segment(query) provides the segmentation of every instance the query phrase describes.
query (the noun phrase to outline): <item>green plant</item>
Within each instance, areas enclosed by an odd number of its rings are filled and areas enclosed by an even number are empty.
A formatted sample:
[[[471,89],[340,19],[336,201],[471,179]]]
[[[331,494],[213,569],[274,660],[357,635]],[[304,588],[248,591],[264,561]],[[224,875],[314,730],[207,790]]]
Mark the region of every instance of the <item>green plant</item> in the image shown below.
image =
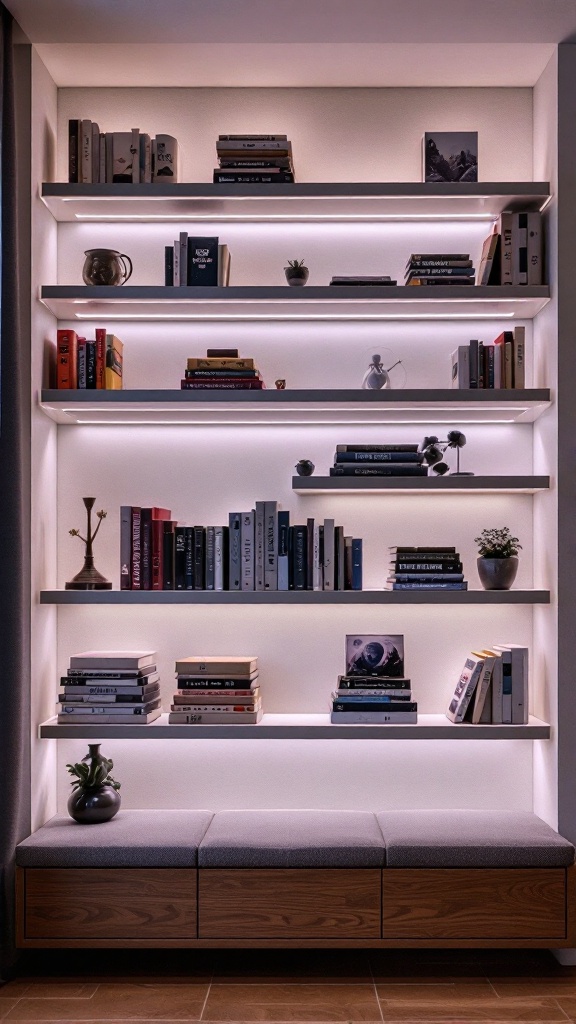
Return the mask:
[[[522,547],[517,537],[513,537],[508,526],[501,529],[484,529],[479,537],[475,538],[475,542],[479,545],[479,555],[486,558],[505,558],[516,556]]]
[[[90,764],[83,761],[73,764],[66,764],[68,771],[73,777],[71,784],[74,790],[81,789],[88,789],[100,786],[104,784],[112,786],[116,790],[120,789],[121,784],[113,779],[109,773],[113,767],[113,761],[110,759],[102,758],[99,763],[93,758]]]
[[[305,264],[305,260],[297,261],[299,260],[288,260],[287,262],[289,267],[293,269],[298,270],[304,268]]]

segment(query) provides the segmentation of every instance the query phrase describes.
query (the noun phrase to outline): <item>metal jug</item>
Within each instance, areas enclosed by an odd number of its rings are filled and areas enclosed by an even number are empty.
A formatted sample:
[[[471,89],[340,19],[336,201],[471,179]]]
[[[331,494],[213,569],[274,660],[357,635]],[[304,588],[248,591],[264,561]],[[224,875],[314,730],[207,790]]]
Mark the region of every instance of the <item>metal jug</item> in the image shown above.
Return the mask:
[[[132,262],[128,256],[117,251],[109,249],[100,248],[85,251],[86,259],[83,268],[82,274],[85,284],[93,286],[101,286],[122,285],[129,279],[132,273]],[[128,270],[126,261],[130,265]]]

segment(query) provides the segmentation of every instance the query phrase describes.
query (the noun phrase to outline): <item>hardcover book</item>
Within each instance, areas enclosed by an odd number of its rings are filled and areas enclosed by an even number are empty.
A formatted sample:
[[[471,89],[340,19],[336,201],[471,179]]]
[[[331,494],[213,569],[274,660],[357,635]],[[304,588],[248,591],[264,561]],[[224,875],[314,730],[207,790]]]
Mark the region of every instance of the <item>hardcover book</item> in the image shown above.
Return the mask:
[[[203,237],[199,236],[191,236],[188,240],[188,254],[187,285],[192,286],[207,287],[218,286],[218,237],[210,236]]]

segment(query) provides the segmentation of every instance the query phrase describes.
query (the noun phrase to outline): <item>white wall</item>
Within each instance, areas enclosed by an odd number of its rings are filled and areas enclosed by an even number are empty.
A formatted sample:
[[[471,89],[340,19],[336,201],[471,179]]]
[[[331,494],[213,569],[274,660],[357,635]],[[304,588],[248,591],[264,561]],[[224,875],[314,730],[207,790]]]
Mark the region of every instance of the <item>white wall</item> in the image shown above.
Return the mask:
[[[297,522],[332,515],[365,544],[365,587],[380,588],[386,576],[388,544],[457,544],[471,587],[478,587],[474,538],[484,526],[511,525],[524,544],[517,586],[532,586],[532,499],[527,496],[432,496],[423,509],[421,497],[296,497],[290,487],[296,460],[309,456],[324,474],[339,441],[418,440],[432,429],[441,436],[459,420],[436,426],[363,427],[183,428],[62,427],[58,434],[58,587],[81,566],[82,546],[66,532],[82,523],[81,495],[94,493],[108,514],[96,543],[96,565],[118,586],[118,511],[120,504],[166,504],[180,522],[214,524],[264,498],[277,498]],[[59,92],[59,179],[66,179],[67,117],[91,116],[107,131],[130,127],[176,133],[183,147],[183,180],[210,180],[217,132],[286,130],[293,139],[299,180],[420,180],[420,138],[425,128],[480,128],[481,176],[488,180],[529,180],[532,176],[531,90],[63,90]],[[65,671],[69,654],[88,648],[142,647],[158,650],[165,709],[170,703],[175,658],[194,653],[254,653],[259,656],[265,711],[326,711],[336,676],[343,668],[344,635],[355,631],[404,633],[407,665],[421,713],[444,711],[468,650],[500,641],[530,642],[533,614],[529,607],[442,608],[423,605],[400,607],[303,607],[173,608],[60,608],[57,675]],[[532,802],[532,744],[523,742],[449,743],[162,741],[105,743],[117,764],[126,806],[429,806],[530,807]],[[451,350],[473,336],[490,341],[503,329],[503,321],[466,321],[358,323],[108,323],[125,342],[127,387],[177,387],[186,356],[202,353],[207,346],[233,345],[257,360],[269,385],[280,375],[292,386],[357,386],[372,353],[386,350],[405,361],[408,387],[448,387]],[[218,224],[201,224],[196,233],[214,233],[229,242],[233,257],[232,283],[280,283],[286,259],[307,257],[312,283],[325,283],[332,273],[355,271],[400,275],[409,251],[430,248],[470,251],[475,260],[489,225]],[[134,283],[161,283],[163,246],[194,223],[64,225],[59,226],[58,282],[79,283],[83,250],[99,244],[121,249],[135,258]],[[467,425],[463,465],[478,472],[532,472],[531,426]],[[67,794],[65,762],[84,753],[85,743],[59,743],[60,807]]]

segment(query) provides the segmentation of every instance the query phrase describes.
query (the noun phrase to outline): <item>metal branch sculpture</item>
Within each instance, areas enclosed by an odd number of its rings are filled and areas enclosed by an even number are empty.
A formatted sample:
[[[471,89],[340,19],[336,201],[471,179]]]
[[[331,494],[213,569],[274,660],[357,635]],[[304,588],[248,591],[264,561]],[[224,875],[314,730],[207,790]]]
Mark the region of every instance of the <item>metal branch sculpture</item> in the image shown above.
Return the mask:
[[[86,545],[83,568],[73,579],[65,584],[65,589],[78,590],[104,590],[112,588],[112,584],[103,577],[94,566],[93,544],[103,520],[107,515],[106,511],[100,510],[96,514],[99,521],[93,533],[92,530],[91,516],[95,501],[95,497],[83,497],[83,501],[87,512],[87,520],[86,537],[83,537],[78,529],[69,530],[70,535],[78,538]]]

